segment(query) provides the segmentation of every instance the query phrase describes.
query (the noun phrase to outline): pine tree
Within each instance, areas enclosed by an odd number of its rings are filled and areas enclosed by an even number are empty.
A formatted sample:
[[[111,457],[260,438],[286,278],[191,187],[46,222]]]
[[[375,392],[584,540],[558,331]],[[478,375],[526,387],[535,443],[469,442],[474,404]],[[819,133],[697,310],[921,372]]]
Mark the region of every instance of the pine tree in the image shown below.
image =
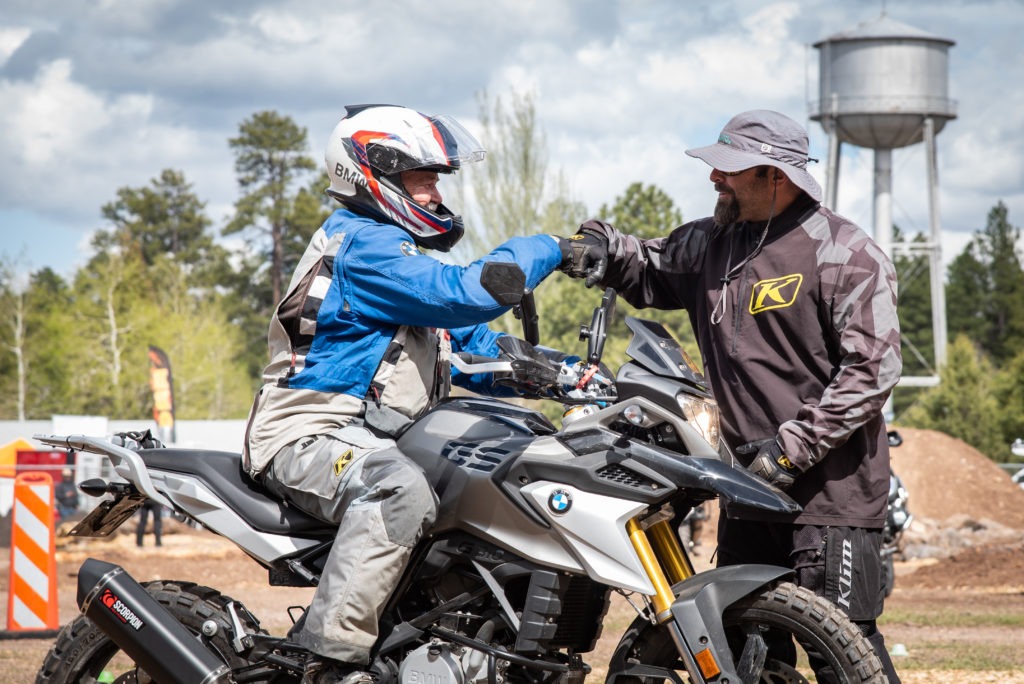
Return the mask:
[[[1024,271],[1019,250],[1020,229],[1010,224],[1006,205],[1000,201],[989,213],[985,229],[976,233],[974,238],[964,251],[950,264],[947,291],[947,307],[950,334],[965,334],[991,356],[994,363],[998,365],[1010,359],[1021,349],[1024,342]]]

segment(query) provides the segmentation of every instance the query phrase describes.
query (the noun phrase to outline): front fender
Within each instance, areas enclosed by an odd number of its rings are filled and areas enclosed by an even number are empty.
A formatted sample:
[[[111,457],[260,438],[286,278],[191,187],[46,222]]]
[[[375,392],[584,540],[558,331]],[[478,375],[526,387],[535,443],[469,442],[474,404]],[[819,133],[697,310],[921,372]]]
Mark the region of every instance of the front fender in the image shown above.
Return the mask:
[[[732,670],[732,660],[722,621],[723,613],[731,604],[793,571],[778,566],[748,564],[722,567],[699,573],[673,587],[677,597],[670,609],[674,621],[689,653],[695,655],[706,649],[710,651],[725,677],[731,681],[740,682],[739,676]]]

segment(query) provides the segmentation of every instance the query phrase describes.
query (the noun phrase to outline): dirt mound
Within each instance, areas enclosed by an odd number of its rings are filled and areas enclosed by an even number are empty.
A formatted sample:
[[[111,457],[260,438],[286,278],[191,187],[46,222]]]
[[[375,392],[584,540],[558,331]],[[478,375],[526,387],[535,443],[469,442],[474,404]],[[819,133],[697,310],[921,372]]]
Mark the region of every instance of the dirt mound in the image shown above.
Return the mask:
[[[904,440],[902,445],[891,450],[893,468],[908,490],[908,507],[916,518],[901,541],[898,560],[909,561],[906,573],[899,576],[896,587],[923,588],[984,588],[995,591],[1020,591],[1024,571],[1024,493],[995,463],[963,441],[935,431],[906,428],[897,428]]]
[[[961,515],[977,520],[990,520],[1010,528],[1024,531],[1024,493],[995,463],[963,441],[936,431],[897,427],[904,440],[902,445],[891,450],[892,466],[909,492],[908,507],[915,517],[943,521]]]
[[[988,588],[1004,592],[1021,593],[1024,589],[1024,543],[1019,542],[1002,545],[969,548],[933,564],[920,567],[898,579],[897,584],[901,587],[956,589],[963,588],[971,589]]]

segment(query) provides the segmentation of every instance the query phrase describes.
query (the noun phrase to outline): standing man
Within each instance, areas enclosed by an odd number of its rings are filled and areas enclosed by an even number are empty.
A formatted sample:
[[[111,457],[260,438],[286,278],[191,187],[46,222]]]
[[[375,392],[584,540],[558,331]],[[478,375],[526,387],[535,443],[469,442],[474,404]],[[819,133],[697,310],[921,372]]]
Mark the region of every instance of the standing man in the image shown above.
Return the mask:
[[[873,645],[891,682],[899,682],[876,624],[884,601],[880,549],[888,492],[889,454],[882,407],[901,373],[895,270],[887,255],[859,227],[821,206],[821,186],[807,173],[808,137],[802,126],[778,112],[758,110],[741,113],[727,123],[715,144],[685,151],[712,167],[710,179],[718,196],[713,216],[687,223],[661,238],[645,240],[622,234],[606,223],[588,220],[578,231],[568,274],[614,288],[633,306],[688,310],[711,386],[721,409],[722,433],[740,463],[793,497],[804,510],[789,517],[728,504],[719,523],[718,566],[763,562],[793,568],[796,583],[832,600],[848,614]]]
[[[340,526],[311,603],[290,636],[315,655],[307,664],[303,684],[372,682],[371,651],[379,635],[378,618],[406,567],[416,542],[436,518],[436,498],[421,469],[398,449],[395,440],[405,426],[447,395],[452,381],[479,392],[490,391],[489,377],[452,375],[449,358],[454,351],[497,357],[499,335],[484,324],[507,311],[480,286],[480,274],[487,261],[519,263],[531,289],[564,261],[559,239],[547,235],[513,238],[469,266],[446,265],[420,249],[447,251],[463,236],[463,222],[443,202],[438,179],[485,155],[476,139],[452,118],[425,115],[404,107],[372,105],[350,108],[332,133],[324,155],[331,184],[326,193],[342,204],[313,236],[269,325],[270,362],[249,418],[243,461],[248,472],[269,490],[309,514]]]
[[[144,544],[144,538],[148,517],[152,514],[153,522],[153,530],[155,541],[155,545],[158,547],[162,546],[162,520],[163,506],[151,499],[147,498],[139,510],[139,520],[136,532],[136,545],[141,548]]]
[[[74,479],[74,472],[70,467],[62,468],[61,479],[55,486],[55,501],[61,520],[69,520],[77,511],[79,502],[78,491]]]

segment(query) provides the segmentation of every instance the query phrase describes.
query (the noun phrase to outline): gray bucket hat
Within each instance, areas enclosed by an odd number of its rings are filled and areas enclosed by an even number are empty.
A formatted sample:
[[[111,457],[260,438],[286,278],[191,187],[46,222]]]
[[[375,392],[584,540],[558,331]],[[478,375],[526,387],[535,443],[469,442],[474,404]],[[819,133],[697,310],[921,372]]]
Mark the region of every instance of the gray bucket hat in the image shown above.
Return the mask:
[[[773,166],[783,171],[791,181],[818,202],[823,199],[820,184],[805,170],[808,162],[808,135],[802,126],[783,114],[769,110],[751,110],[735,116],[724,126],[716,144],[685,150],[687,155],[700,159],[719,171],[736,172],[762,165]]]

